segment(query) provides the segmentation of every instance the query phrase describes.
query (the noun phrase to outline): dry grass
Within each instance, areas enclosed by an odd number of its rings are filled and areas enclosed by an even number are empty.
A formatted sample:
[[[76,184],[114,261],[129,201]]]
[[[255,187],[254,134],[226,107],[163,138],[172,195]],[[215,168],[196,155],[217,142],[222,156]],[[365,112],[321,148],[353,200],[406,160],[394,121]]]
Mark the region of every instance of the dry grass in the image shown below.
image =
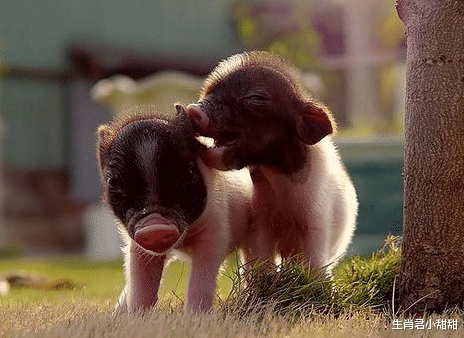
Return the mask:
[[[370,337],[378,335],[384,330],[387,321],[381,316],[376,316],[368,320],[364,315],[360,316],[354,313],[336,317],[329,315],[324,316],[316,315],[307,318],[291,319],[277,315],[271,311],[263,315],[250,315],[243,317],[231,313],[213,312],[206,314],[192,314],[179,311],[172,313],[162,312],[155,312],[144,315],[127,315],[113,316],[108,309],[103,310],[94,304],[83,303],[50,308],[46,304],[35,309],[24,309],[10,313],[8,308],[4,309],[0,313],[2,317],[16,318],[15,330],[6,330],[8,337],[125,337],[193,337],[305,337]]]
[[[369,313],[360,313],[356,311],[346,311],[339,315],[314,313],[297,318],[279,315],[272,311],[258,315],[252,314],[242,317],[236,314],[218,311],[205,314],[192,314],[181,311],[170,312],[161,310],[144,315],[125,315],[113,316],[111,310],[112,304],[103,305],[84,302],[78,302],[60,306],[43,304],[34,308],[21,306],[9,307],[1,307],[0,315],[2,319],[1,337],[65,337],[70,338],[79,337],[141,337],[184,337],[188,338],[205,337],[293,337],[297,338],[310,337],[430,337],[462,337],[464,333],[462,326],[462,314],[446,314],[439,316],[425,317],[425,322],[430,318],[434,321],[449,318],[456,318],[460,323],[457,331],[448,330],[443,331],[434,327],[429,330],[393,330],[390,318],[387,314]]]
[[[0,337],[9,337],[21,333],[28,334],[38,332],[48,327],[52,327],[56,325],[61,325],[75,321],[82,322],[90,318],[101,318],[108,315],[113,307],[113,301],[101,302],[91,302],[82,300],[59,304],[54,303],[50,303],[46,301],[38,303],[20,302],[12,302],[0,300]]]
[[[155,311],[146,314],[130,315],[113,315],[113,306],[122,285],[121,270],[119,264],[104,265],[76,260],[62,262],[63,267],[55,262],[49,264],[54,272],[47,274],[61,277],[59,270],[66,271],[66,277],[72,277],[79,284],[87,284],[85,288],[78,290],[59,291],[27,290],[13,290],[10,296],[0,298],[0,337],[203,337],[350,337],[464,337],[464,313],[460,310],[450,311],[440,315],[426,316],[422,318],[405,318],[397,310],[393,310],[395,272],[399,262],[400,254],[397,239],[389,238],[384,249],[369,257],[354,257],[341,262],[334,270],[334,279],[329,279],[320,274],[310,273],[297,264],[288,261],[282,265],[279,272],[271,272],[267,269],[255,268],[240,280],[227,269],[233,288],[226,298],[223,292],[214,311],[204,314],[185,313],[182,309],[182,300],[177,295],[177,290],[162,300]],[[445,331],[435,325],[440,320],[456,320],[457,330],[447,326]],[[417,326],[420,319],[431,323],[431,327],[420,330]],[[393,330],[393,320],[400,320],[402,330]],[[174,286],[180,283],[175,277],[168,276],[167,280]],[[36,263],[33,267],[40,272],[46,269],[47,264],[40,265]],[[414,329],[404,329],[404,323],[414,324]],[[0,270],[9,264],[0,260]],[[9,265],[19,265],[17,259]],[[109,287],[114,282],[118,287]]]

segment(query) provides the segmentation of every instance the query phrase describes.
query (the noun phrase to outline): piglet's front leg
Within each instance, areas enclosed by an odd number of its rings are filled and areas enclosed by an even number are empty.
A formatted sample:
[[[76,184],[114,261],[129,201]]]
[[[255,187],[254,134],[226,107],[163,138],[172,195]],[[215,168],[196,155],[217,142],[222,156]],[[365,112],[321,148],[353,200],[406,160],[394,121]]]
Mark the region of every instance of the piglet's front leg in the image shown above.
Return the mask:
[[[216,288],[216,280],[224,254],[218,253],[213,253],[213,255],[208,257],[204,251],[192,257],[192,268],[189,283],[187,299],[186,309],[190,311],[207,311],[211,309]]]
[[[186,309],[190,311],[207,311],[211,309],[216,289],[216,281],[220,267],[225,257],[227,249],[227,236],[224,232],[226,231],[222,224],[226,224],[223,219],[210,221],[209,225],[199,238],[196,239],[198,244],[192,249],[192,263],[191,272],[189,280]]]
[[[144,311],[150,309],[156,304],[158,297],[157,296],[165,260],[167,256],[156,256],[149,254],[132,241],[127,249],[125,258],[126,272],[126,284],[118,302],[117,311],[126,311],[131,312]]]

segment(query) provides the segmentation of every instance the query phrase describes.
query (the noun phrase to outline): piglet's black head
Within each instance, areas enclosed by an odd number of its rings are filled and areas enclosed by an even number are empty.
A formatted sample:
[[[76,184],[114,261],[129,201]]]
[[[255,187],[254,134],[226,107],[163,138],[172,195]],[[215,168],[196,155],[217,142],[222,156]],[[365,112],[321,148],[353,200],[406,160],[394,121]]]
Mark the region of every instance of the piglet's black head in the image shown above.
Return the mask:
[[[100,126],[98,130],[97,155],[104,184],[104,198],[115,214],[122,222],[132,237],[136,232],[139,222],[151,214],[161,215],[164,223],[171,222],[177,226],[180,236],[187,226],[200,216],[206,206],[206,189],[202,175],[197,164],[197,158],[203,147],[195,138],[187,116],[182,112],[174,119],[168,119],[155,113],[134,114],[109,124]]]

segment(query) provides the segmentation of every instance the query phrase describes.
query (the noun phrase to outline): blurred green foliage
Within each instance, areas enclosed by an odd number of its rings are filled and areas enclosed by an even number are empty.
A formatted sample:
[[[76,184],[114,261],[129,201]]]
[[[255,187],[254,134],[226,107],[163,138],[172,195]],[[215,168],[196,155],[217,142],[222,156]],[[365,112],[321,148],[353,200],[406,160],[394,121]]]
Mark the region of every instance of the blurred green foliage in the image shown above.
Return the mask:
[[[235,3],[233,7],[232,12],[238,35],[247,48],[254,49],[267,50],[290,60],[294,65],[303,70],[314,68],[317,63],[317,58],[321,41],[318,33],[313,27],[311,18],[312,14],[309,5],[301,1],[279,2],[272,2],[245,0],[240,0]]]
[[[382,15],[379,21],[379,25],[375,27],[376,37],[380,43],[380,47],[386,50],[393,50],[399,47],[405,40],[404,25],[400,20],[396,11],[395,4],[397,0],[389,0],[385,1],[379,1],[379,6],[382,6]]]
[[[359,128],[369,126],[373,132],[387,132],[402,133],[404,129],[401,112],[396,111],[398,102],[397,93],[398,83],[401,79],[395,66],[396,60],[392,60],[378,66],[375,71],[376,83],[378,87],[378,103],[382,118],[374,125],[370,125],[371,121],[367,119],[366,126],[359,125],[353,126],[347,121],[345,112],[348,108],[346,76],[346,69],[330,69],[322,67],[320,62],[322,46],[322,38],[315,28],[313,17],[318,14],[314,3],[296,0],[290,1],[237,0],[232,7],[232,17],[236,26],[237,34],[247,49],[265,50],[275,53],[291,61],[295,66],[304,71],[315,70],[322,76],[325,89],[320,98],[331,107],[338,123],[342,128],[346,126]],[[373,49],[380,53],[393,53],[401,47],[405,40],[404,27],[396,12],[394,0],[381,1],[375,0],[375,6],[370,6],[373,10],[369,24],[371,31]],[[339,9],[340,4],[333,4],[334,13]],[[346,38],[346,32],[340,31],[339,34]]]

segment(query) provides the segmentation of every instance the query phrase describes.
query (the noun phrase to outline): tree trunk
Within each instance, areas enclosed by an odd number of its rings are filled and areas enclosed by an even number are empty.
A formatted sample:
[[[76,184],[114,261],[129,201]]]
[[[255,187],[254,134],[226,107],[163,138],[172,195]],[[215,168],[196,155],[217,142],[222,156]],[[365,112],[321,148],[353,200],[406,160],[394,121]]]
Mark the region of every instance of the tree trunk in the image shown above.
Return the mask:
[[[444,308],[464,304],[464,0],[398,0],[397,11],[406,28],[407,44],[407,59],[406,124],[406,138],[404,180],[405,195],[404,208],[403,256],[400,285],[400,302],[402,309],[410,313],[419,313],[425,311],[441,312]]]

